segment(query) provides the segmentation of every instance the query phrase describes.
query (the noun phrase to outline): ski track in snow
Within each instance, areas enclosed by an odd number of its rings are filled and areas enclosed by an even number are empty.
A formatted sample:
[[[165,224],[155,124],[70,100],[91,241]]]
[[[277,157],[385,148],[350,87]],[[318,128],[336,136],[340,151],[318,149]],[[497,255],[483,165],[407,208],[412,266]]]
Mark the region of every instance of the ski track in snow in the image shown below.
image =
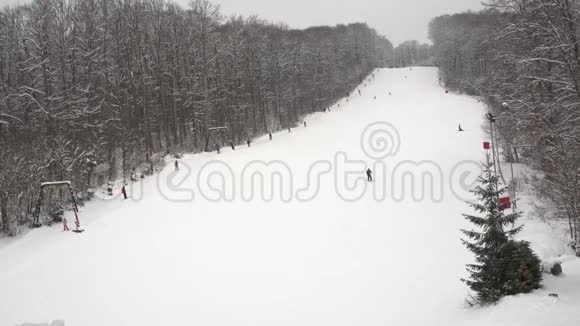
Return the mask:
[[[251,147],[223,148],[221,156],[211,153],[185,156],[177,176],[193,187],[196,174],[206,163],[217,159],[227,163],[237,175],[248,162],[280,160],[292,168],[294,189],[304,186],[310,164],[320,160],[333,160],[336,152],[345,152],[349,160],[361,160],[371,167],[373,160],[365,155],[360,144],[361,134],[368,124],[386,120],[398,129],[401,149],[396,156],[385,159],[387,175],[375,170],[375,179],[387,178],[397,163],[405,161],[432,161],[437,163],[444,175],[442,202],[404,200],[399,203],[388,196],[385,201],[374,201],[370,187],[360,201],[346,202],[335,193],[333,175],[323,175],[319,194],[310,202],[253,200],[246,203],[239,198],[230,203],[212,203],[196,193],[194,201],[167,201],[155,184],[174,174],[172,160],[160,174],[138,182],[130,191],[134,199],[96,200],[81,208],[80,217],[85,233],[63,233],[60,226],[34,230],[0,247],[0,325],[10,326],[26,322],[48,322],[61,318],[67,326],[154,325],[334,325],[576,325],[579,320],[580,263],[570,256],[564,265],[565,277],[545,277],[546,288],[529,295],[506,298],[497,306],[467,310],[463,303],[469,292],[459,279],[466,276],[465,265],[474,259],[460,243],[460,228],[469,227],[460,214],[468,211],[467,204],[453,195],[448,179],[455,164],[468,160],[481,161],[483,157],[482,141],[486,139],[482,130],[484,107],[473,98],[446,93],[438,84],[437,72],[435,68],[377,69],[374,80],[361,87],[362,97],[355,91],[348,102],[343,100],[328,113],[317,113],[306,117],[308,126],[275,133],[271,142],[266,136],[254,140]],[[528,235],[541,234],[542,225],[536,223]],[[184,199],[184,194],[165,191],[175,198]],[[548,292],[559,292],[560,300],[548,297]],[[531,241],[549,251],[550,244]],[[466,131],[457,133],[459,122]],[[364,178],[364,166],[357,178]],[[188,167],[193,174],[186,178]]]

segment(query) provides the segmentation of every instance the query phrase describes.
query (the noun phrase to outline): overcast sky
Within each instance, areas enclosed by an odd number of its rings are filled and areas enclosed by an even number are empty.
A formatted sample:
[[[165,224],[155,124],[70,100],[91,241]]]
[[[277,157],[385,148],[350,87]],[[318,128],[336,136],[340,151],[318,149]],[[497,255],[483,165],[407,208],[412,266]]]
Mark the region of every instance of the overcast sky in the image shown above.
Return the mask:
[[[222,12],[227,15],[238,14],[245,16],[255,14],[266,20],[277,22],[285,22],[292,27],[301,28],[317,25],[335,25],[340,23],[365,22],[387,37],[396,45],[404,40],[415,39],[423,42],[427,42],[427,27],[431,18],[442,14],[453,13],[469,10],[476,10],[482,8],[481,0],[214,0],[213,2],[221,5]],[[0,0],[0,5],[11,4],[27,0]],[[181,4],[186,5],[190,0],[175,0]]]

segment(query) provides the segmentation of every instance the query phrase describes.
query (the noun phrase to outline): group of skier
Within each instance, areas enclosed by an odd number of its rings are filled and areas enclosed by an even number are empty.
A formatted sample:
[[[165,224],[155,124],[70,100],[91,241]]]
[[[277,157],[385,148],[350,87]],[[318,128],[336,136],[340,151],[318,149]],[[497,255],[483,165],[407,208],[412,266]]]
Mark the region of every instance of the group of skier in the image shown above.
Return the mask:
[[[366,171],[367,180],[370,182],[373,182],[372,171],[369,167]],[[113,196],[113,185],[110,181],[107,186],[107,191],[108,195]],[[221,148],[218,143],[214,143],[213,148],[217,154],[221,154]],[[121,193],[124,199],[128,199],[128,198],[124,183],[121,189]],[[134,168],[131,175],[131,181],[137,181],[137,177]],[[179,172],[179,161],[175,160],[174,164],[175,172]],[[232,140],[229,144],[233,151],[235,150],[235,146]],[[268,132],[269,141],[273,139],[272,132]],[[350,92],[346,92],[346,97],[347,103],[350,96]],[[250,147],[252,142],[248,139],[246,142],[247,146]],[[331,111],[330,107],[326,107],[325,109],[326,113]],[[363,94],[360,89],[357,89],[359,96]],[[308,127],[306,121],[303,122],[304,127]],[[288,128],[288,132],[291,133],[292,132],[291,128]],[[463,131],[460,125],[459,127],[459,131]],[[337,103],[338,107],[340,108],[340,103]],[[375,101],[377,96],[374,96]],[[372,77],[374,80],[374,73]],[[362,78],[360,82],[363,82]],[[391,92],[388,93],[391,95]],[[364,85],[366,86],[366,82]]]

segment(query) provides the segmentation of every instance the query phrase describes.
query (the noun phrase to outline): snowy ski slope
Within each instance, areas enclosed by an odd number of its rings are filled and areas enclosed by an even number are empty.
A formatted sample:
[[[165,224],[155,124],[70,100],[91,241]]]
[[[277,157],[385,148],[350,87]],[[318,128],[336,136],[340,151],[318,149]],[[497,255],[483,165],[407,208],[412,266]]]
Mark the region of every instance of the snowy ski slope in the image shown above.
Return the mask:
[[[448,94],[438,85],[437,70],[430,68],[376,70],[375,79],[343,101],[328,112],[307,116],[307,125],[274,134],[271,142],[267,136],[254,140],[251,147],[224,148],[219,156],[211,152],[181,159],[181,170],[175,174],[172,160],[159,175],[129,186],[130,199],[96,200],[81,209],[82,234],[62,233],[60,226],[35,230],[0,247],[0,325],[64,320],[67,326],[157,325],[278,325],[368,325],[572,325],[578,316],[563,317],[556,324],[539,322],[552,310],[561,314],[560,308],[543,299],[523,301],[512,298],[508,306],[471,311],[463,308],[468,288],[458,280],[466,275],[464,265],[473,259],[460,242],[460,228],[467,226],[461,215],[468,208],[462,201],[471,197],[465,192],[478,173],[482,152],[484,107],[470,97]],[[266,196],[272,188],[272,201],[261,199],[257,191],[251,192],[252,170],[266,175]],[[375,183],[366,183],[365,168],[373,167]],[[282,188],[270,184],[270,174],[281,176]],[[226,190],[219,193],[222,179]],[[466,131],[457,132],[459,122]],[[269,167],[263,163],[278,161]]]

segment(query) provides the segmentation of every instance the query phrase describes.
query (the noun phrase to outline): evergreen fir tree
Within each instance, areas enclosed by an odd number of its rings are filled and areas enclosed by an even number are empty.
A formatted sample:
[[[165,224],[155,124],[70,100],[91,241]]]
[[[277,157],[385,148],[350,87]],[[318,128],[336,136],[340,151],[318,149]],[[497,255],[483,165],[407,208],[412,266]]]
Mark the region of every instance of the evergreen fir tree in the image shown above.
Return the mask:
[[[504,214],[500,208],[499,196],[506,191],[506,187],[498,188],[498,178],[493,171],[493,166],[488,152],[484,164],[484,176],[479,178],[479,185],[471,192],[477,195],[479,201],[469,204],[476,212],[486,216],[482,217],[463,214],[465,218],[479,228],[479,231],[473,230],[461,230],[468,239],[462,241],[467,248],[476,255],[476,263],[467,265],[467,269],[471,279],[463,280],[477,295],[477,303],[484,304],[496,302],[505,294],[506,282],[504,278],[506,268],[505,264],[506,260],[502,253],[502,247],[509,243],[514,235],[521,231],[522,226],[510,228],[520,216],[520,213]]]

